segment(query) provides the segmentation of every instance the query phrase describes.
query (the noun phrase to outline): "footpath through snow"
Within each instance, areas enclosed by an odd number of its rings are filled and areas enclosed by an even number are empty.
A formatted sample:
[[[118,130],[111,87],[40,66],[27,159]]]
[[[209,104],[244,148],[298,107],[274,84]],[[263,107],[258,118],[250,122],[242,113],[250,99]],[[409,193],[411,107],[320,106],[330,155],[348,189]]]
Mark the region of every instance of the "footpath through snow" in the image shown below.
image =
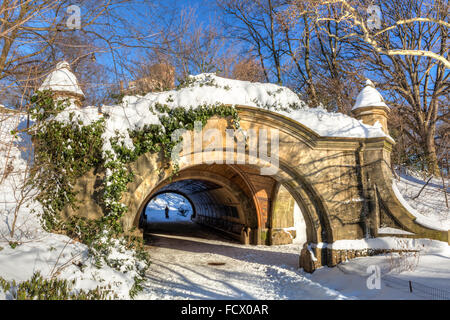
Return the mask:
[[[151,234],[148,239],[152,263],[147,273],[149,281],[144,291],[138,298],[143,299],[258,299],[266,300],[275,299],[345,299],[346,297],[337,292],[310,280],[297,269],[299,245],[266,247],[262,246],[246,246],[225,240],[210,231],[190,222],[161,222],[152,224]]]
[[[259,299],[263,300],[282,299],[432,299],[409,291],[407,287],[394,287],[382,278],[387,275],[398,279],[413,280],[432,287],[450,291],[450,250],[446,248],[438,248],[422,252],[418,259],[418,263],[414,271],[402,272],[390,269],[397,256],[387,255],[354,259],[335,268],[324,267],[317,270],[311,275],[298,268],[298,259],[301,246],[297,244],[278,246],[246,246],[225,240],[208,230],[188,222],[156,222],[151,225],[150,234],[147,239],[151,256],[152,264],[147,272],[149,281],[139,299]],[[380,265],[382,276],[381,289],[367,289],[367,278],[372,275],[366,271],[369,265]]]

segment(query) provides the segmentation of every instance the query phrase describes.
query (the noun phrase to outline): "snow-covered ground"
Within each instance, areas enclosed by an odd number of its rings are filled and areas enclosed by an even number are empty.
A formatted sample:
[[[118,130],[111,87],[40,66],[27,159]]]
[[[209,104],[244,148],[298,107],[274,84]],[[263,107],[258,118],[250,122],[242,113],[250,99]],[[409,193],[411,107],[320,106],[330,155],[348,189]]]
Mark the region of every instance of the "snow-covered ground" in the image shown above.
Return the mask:
[[[349,248],[357,249],[372,248],[410,248],[421,249],[420,253],[413,253],[404,255],[392,254],[358,258],[341,264],[333,268],[323,267],[310,274],[298,268],[298,259],[304,240],[290,245],[274,246],[245,246],[223,238],[207,228],[201,227],[191,222],[189,216],[183,217],[177,213],[177,203],[186,208],[190,207],[184,198],[175,194],[163,194],[149,204],[147,211],[149,227],[148,241],[152,264],[148,272],[148,281],[139,299],[258,299],[266,300],[277,299],[432,299],[440,296],[427,293],[433,288],[445,291],[446,296],[450,299],[450,248],[446,243],[424,239],[415,240],[411,239],[385,238],[354,241],[338,241],[331,246],[336,249]],[[369,277],[374,273],[367,269],[374,265],[380,268],[381,276],[380,289],[369,289],[367,284]],[[444,198],[437,200],[433,198],[427,204],[433,206],[435,217],[445,221],[441,216],[446,210],[438,210],[443,204]],[[169,219],[165,219],[165,206],[170,208]],[[422,181],[418,180],[412,186],[417,189],[421,187]],[[411,181],[408,176],[402,176],[400,182]],[[413,293],[409,292],[409,281],[412,281]],[[427,197],[421,197],[421,201],[427,203]]]
[[[394,179],[393,183],[411,208],[413,213],[418,216],[417,221],[420,223],[438,230],[450,230],[450,209],[447,205],[445,197],[447,192],[447,197],[450,198],[450,189],[449,185],[450,181],[448,179],[434,178],[430,180],[416,172],[403,169],[398,170],[399,180]],[[450,199],[448,199],[448,204],[450,207]],[[445,190],[443,185],[445,182]]]
[[[0,276],[8,281],[14,280],[18,282],[29,280],[32,276],[34,272],[39,271],[44,278],[51,278],[56,277],[61,279],[76,280],[74,287],[74,293],[80,289],[87,290],[94,289],[98,286],[105,287],[110,284],[119,298],[125,299],[129,298],[129,292],[134,282],[132,276],[116,270],[104,265],[100,269],[95,266],[93,260],[89,257],[87,247],[80,243],[72,240],[66,236],[54,234],[47,234],[32,240],[25,240],[13,249],[5,240],[0,242],[2,249],[0,252]],[[117,258],[129,259],[130,255],[119,253],[118,252],[113,255]],[[9,298],[0,288],[0,300]]]
[[[212,232],[193,223],[184,222],[169,224],[160,224],[154,227],[161,233],[152,233],[149,240],[152,264],[148,272],[149,281],[144,291],[138,298],[145,299],[256,299],[317,298],[346,298],[338,293],[302,277],[296,266],[298,262],[298,245],[273,247],[259,246],[246,246],[225,240]]]
[[[423,251],[418,258],[411,256],[411,263],[419,262],[414,271],[391,270],[399,256],[393,255],[384,255],[372,257],[357,258],[333,268],[323,267],[310,274],[298,268],[298,259],[301,246],[296,244],[277,246],[245,246],[222,238],[209,230],[188,222],[177,222],[170,224],[156,224],[148,240],[152,264],[147,274],[149,280],[144,291],[138,298],[145,299],[325,299],[431,299],[431,296],[424,296],[419,292],[410,293],[407,284],[401,287],[391,279],[410,280],[436,288],[446,289],[450,293],[450,249],[446,246]],[[381,289],[368,289],[367,282],[371,273],[366,270],[371,265],[381,266]]]

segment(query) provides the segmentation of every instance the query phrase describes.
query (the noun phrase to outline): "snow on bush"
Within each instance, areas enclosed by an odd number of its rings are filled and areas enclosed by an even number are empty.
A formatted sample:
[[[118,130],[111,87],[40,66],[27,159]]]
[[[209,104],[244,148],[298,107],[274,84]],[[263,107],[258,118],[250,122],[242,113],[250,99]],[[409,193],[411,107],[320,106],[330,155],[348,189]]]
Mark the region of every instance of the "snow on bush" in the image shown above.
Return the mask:
[[[27,154],[23,149],[23,138],[19,135],[12,135],[11,131],[24,126],[27,117],[21,114],[5,113],[0,113],[0,181],[0,277],[7,281],[23,282],[31,278],[38,271],[44,279],[57,278],[71,280],[76,280],[73,289],[75,293],[81,290],[91,290],[109,285],[118,298],[130,299],[130,291],[135,283],[136,271],[133,265],[143,263],[134,257],[134,252],[125,248],[119,244],[113,245],[108,257],[112,261],[120,262],[120,268],[115,268],[105,265],[98,269],[94,258],[90,255],[89,247],[66,236],[47,232],[42,228],[39,217],[42,210],[40,203],[33,200],[36,190],[31,190],[23,200],[21,195],[28,172]],[[12,298],[4,293],[0,287],[0,299]],[[13,225],[15,230],[12,235]]]

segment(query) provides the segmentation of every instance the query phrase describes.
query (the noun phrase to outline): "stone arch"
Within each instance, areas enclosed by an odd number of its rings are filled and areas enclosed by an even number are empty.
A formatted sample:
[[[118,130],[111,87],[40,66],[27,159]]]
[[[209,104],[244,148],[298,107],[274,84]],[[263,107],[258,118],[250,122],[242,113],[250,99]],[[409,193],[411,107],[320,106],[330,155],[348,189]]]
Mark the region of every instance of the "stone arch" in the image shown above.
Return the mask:
[[[251,237],[254,244],[267,244],[256,233],[263,232],[265,222],[257,199],[257,191],[251,181],[245,175],[243,168],[259,171],[261,167],[267,166],[266,160],[258,159],[259,164],[251,165],[228,165],[224,164],[204,165],[191,165],[184,162],[183,157],[190,157],[194,155],[184,155],[180,160],[180,170],[178,175],[172,176],[168,175],[163,178],[156,178],[154,172],[145,176],[132,192],[142,195],[134,212],[133,226],[137,228],[140,214],[150,199],[161,190],[173,183],[189,179],[210,181],[234,192],[239,202],[247,202],[245,218],[249,218],[248,211],[253,216],[252,223],[243,220],[243,224],[257,230]],[[308,242],[315,243],[333,241],[333,231],[320,195],[313,185],[309,184],[298,170],[289,166],[284,159],[280,159],[280,167],[278,173],[271,177],[278,186],[283,185],[299,205],[307,227],[306,233]],[[209,166],[218,166],[228,169],[240,177],[240,186],[231,187],[231,183],[227,176],[208,171]],[[220,157],[217,153],[203,152],[208,159],[218,161]],[[241,215],[244,209],[238,208]],[[152,185],[152,181],[159,181]]]
[[[309,172],[315,165],[325,163],[320,160],[322,150],[317,151],[317,156],[311,153],[315,148],[320,137],[310,129],[290,119],[275,113],[247,107],[240,107],[241,126],[245,129],[275,129],[280,131],[280,148],[279,171],[274,179],[287,188],[299,205],[307,225],[307,236],[308,242],[318,243],[323,242],[333,242],[335,238],[333,234],[333,227],[330,221],[328,210],[320,190],[314,185],[318,182],[311,181],[308,175],[302,171]],[[137,217],[142,209],[145,198],[149,196],[151,190],[163,181],[169,178],[170,174],[165,172],[157,177],[147,169],[147,173],[138,174],[142,178],[130,188],[130,192],[140,195],[132,201],[139,204],[138,208],[131,209],[136,214],[131,225],[136,226]],[[228,152],[224,146],[221,151],[201,152],[205,158],[211,161],[219,161],[230,157],[237,160],[236,151]],[[140,168],[146,169],[150,167],[156,168],[157,161],[148,155],[144,155],[133,168],[134,172]],[[229,123],[226,119],[212,118],[208,122],[204,129],[217,128],[223,132],[229,127]],[[253,168],[267,167],[267,161],[247,155],[244,163],[253,163]],[[182,155],[179,161],[180,165],[180,172],[188,168],[191,161],[184,160],[195,158],[196,152]],[[258,215],[259,227],[261,227],[261,215]],[[297,155],[299,159],[292,159],[292,154]],[[254,204],[257,208],[259,204],[254,200]],[[347,153],[352,157],[351,151]],[[254,191],[251,197],[255,197]],[[340,145],[337,149],[341,151]],[[322,190],[324,186],[319,186]],[[300,159],[303,154],[304,158]],[[302,151],[300,155],[298,151]]]
[[[150,200],[156,195],[163,192],[172,191],[182,194],[191,201],[192,205],[195,209],[197,215],[200,206],[209,209],[213,208],[220,214],[224,210],[231,208],[236,208],[238,216],[230,219],[230,223],[234,221],[236,225],[249,225],[254,228],[258,228],[258,221],[256,209],[253,202],[248,200],[248,191],[239,186],[225,175],[220,175],[211,170],[207,170],[206,166],[198,165],[183,169],[176,176],[166,178],[149,190],[138,209],[134,218],[133,226],[135,226],[139,219],[140,214]],[[224,199],[224,201],[219,201],[219,199]]]
[[[238,106],[241,130],[277,129],[279,133],[279,170],[273,176],[274,181],[288,190],[300,207],[307,226],[307,236],[308,246],[303,248],[300,265],[311,271],[318,266],[327,264],[332,266],[349,257],[345,254],[340,255],[320,242],[330,243],[344,239],[361,239],[367,236],[378,236],[378,232],[380,216],[390,216],[397,224],[399,229],[413,232],[413,237],[424,236],[441,240],[448,240],[448,231],[430,230],[417,224],[414,218],[397,199],[392,187],[390,168],[390,152],[394,142],[389,137],[361,138],[322,137],[300,123],[276,113],[256,108]],[[125,230],[132,230],[137,224],[136,219],[149,196],[170,179],[174,172],[160,154],[144,154],[128,166],[135,176],[134,181],[128,185],[128,192],[124,193],[121,202],[128,206],[128,211],[121,220]],[[233,192],[246,194],[245,200],[252,199],[249,205],[256,213],[256,221],[253,225],[262,232],[264,221],[264,205],[253,200],[258,199],[257,190],[252,190],[252,179],[247,169],[258,170],[267,166],[271,163],[266,159],[246,153],[244,161],[246,168],[237,164],[237,149],[228,150],[224,142],[219,149],[205,151],[208,144],[203,140],[202,150],[182,153],[179,161],[181,174],[200,164],[192,161],[196,155],[200,155],[211,163],[230,158],[234,161],[230,166],[219,164],[228,170],[234,170],[234,176],[241,176],[243,182]],[[96,192],[104,174],[92,169],[76,183],[75,190],[79,192],[78,199],[81,206],[75,211],[69,207],[63,211],[63,215],[76,215],[98,218],[103,214],[96,198]],[[230,119],[214,117],[209,119],[203,130],[218,129],[222,136],[222,142],[226,141],[226,130],[230,128]],[[232,175],[219,177],[207,176],[205,168],[213,164],[203,164],[203,170],[195,176],[224,184]],[[261,240],[261,233],[253,236]],[[254,243],[263,244],[260,240]]]

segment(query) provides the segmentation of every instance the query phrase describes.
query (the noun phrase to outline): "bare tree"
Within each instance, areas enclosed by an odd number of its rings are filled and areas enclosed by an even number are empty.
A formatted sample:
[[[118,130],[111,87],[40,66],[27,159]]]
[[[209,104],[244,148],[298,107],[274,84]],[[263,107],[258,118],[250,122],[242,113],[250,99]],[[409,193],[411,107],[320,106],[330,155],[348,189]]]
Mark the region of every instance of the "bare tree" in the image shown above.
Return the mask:
[[[402,135],[408,135],[421,152],[421,160],[425,165],[425,169],[436,175],[440,175],[436,146],[437,127],[449,122],[447,105],[449,88],[448,57],[448,2],[444,1],[411,0],[387,1],[380,2],[359,0],[350,1],[342,0],[318,1],[307,1],[299,0],[294,2],[294,11],[298,15],[311,14],[316,23],[328,38],[333,38],[341,43],[348,43],[352,45],[351,54],[358,58],[366,76],[374,77],[379,83],[379,87],[386,90],[386,95],[392,107],[397,108],[402,121]],[[326,27],[330,22],[339,25],[344,32],[340,34],[334,34]],[[331,64],[329,70],[333,69]]]
[[[233,46],[229,45],[228,40],[224,37],[221,29],[211,23],[207,24],[197,23],[198,18],[196,10],[190,7],[187,7],[178,12],[174,11],[169,14],[171,20],[165,24],[164,31],[161,35],[159,43],[150,50],[146,51],[145,55],[140,60],[134,62],[135,67],[130,68],[133,80],[142,77],[142,73],[149,73],[150,69],[157,65],[169,65],[175,68],[175,78],[181,81],[185,79],[191,74],[206,73],[216,73],[223,76],[231,76],[233,66],[237,58],[236,50]],[[139,67],[143,71],[137,71]]]
[[[300,92],[306,85],[306,93],[307,99],[313,106],[317,106],[319,103],[315,80],[313,76],[313,71],[311,53],[312,23],[308,16],[307,12],[303,13],[299,15],[295,14],[291,14],[291,9],[288,9],[277,16],[277,17],[280,22],[285,39],[286,46],[285,50],[287,54],[291,59],[291,64],[297,75],[293,77],[298,81],[296,87]]]
[[[281,12],[283,5],[282,1],[276,0],[257,0],[253,1],[247,0],[217,0],[219,6],[228,17],[232,18],[231,20],[225,19],[223,21],[226,29],[230,31],[229,37],[243,42],[248,45],[248,53],[257,56],[265,76],[266,82],[270,82],[270,77],[275,75],[275,82],[279,84],[283,84],[283,72],[282,68],[284,51],[282,49],[283,34],[279,25],[277,18],[278,13]]]
[[[0,95],[12,97],[6,103],[13,105],[17,104],[17,98],[21,97],[25,85],[35,88],[42,82],[44,76],[52,71],[56,62],[65,59],[71,64],[73,70],[81,75],[81,84],[88,97],[88,101],[97,102],[101,99],[95,93],[116,83],[123,77],[123,64],[127,57],[127,49],[140,50],[151,48],[156,43],[155,38],[160,31],[153,22],[158,18],[148,19],[154,4],[139,1],[115,0],[104,0],[100,1],[84,0],[78,1],[76,5],[80,12],[78,25],[71,25],[73,12],[69,10],[73,3],[68,0],[42,0],[38,1],[22,0],[4,0],[0,6],[0,79]],[[102,63],[95,62],[98,56],[102,57]],[[123,4],[129,5],[124,15]],[[105,95],[103,90],[101,95]]]
[[[285,37],[285,49],[287,54],[292,60],[286,64],[293,66],[291,74],[296,83],[293,87],[303,93],[310,106],[324,105],[328,110],[349,113],[353,104],[353,100],[357,93],[355,85],[361,78],[356,71],[358,64],[353,57],[350,51],[350,47],[345,37],[345,29],[336,21],[325,21],[317,20],[314,11],[300,10],[297,6],[290,4],[278,15]],[[338,13],[331,9],[330,14],[337,18]]]
[[[406,47],[387,47],[378,40],[381,35],[387,36],[396,31],[410,29],[411,32],[415,25],[419,25],[424,23],[435,26],[433,28],[442,28],[448,30],[450,24],[448,21],[448,14],[449,6],[447,1],[435,0],[420,0],[407,3],[403,1],[399,1],[398,6],[406,6],[413,10],[417,15],[401,16],[397,16],[398,19],[389,22],[385,20],[383,24],[377,25],[383,19],[378,14],[384,15],[385,3],[372,0],[293,0],[294,3],[299,13],[310,12],[314,12],[316,17],[316,21],[335,21],[348,26],[348,38],[358,37],[372,47],[377,53],[388,56],[410,56],[427,57],[443,64],[446,68],[450,68],[450,62],[448,58],[448,52],[440,50],[436,51],[434,48]],[[339,13],[338,18],[333,14],[337,12]]]
[[[313,10],[307,10],[299,11],[294,1],[269,1],[221,0],[217,3],[229,19],[224,19],[224,24],[229,31],[228,36],[231,40],[247,44],[245,54],[257,57],[267,82],[272,81],[289,86],[295,91],[302,94],[304,99],[312,108],[321,104],[330,110],[349,113],[353,103],[357,88],[354,83],[361,79],[355,70],[357,66],[348,51],[348,44],[340,38],[345,36],[345,32],[339,23],[330,21],[326,22],[318,21]]]
[[[232,78],[239,80],[249,81],[254,82],[264,82],[265,79],[264,72],[261,67],[261,66],[258,62],[251,58],[246,58],[248,59],[243,59],[234,65],[232,74]]]
[[[450,74],[446,70],[445,63],[431,55],[387,54],[370,45],[361,44],[357,44],[357,48],[363,52],[362,58],[369,64],[365,68],[380,80],[380,87],[390,90],[386,92],[392,107],[396,108],[406,125],[401,133],[410,136],[411,140],[415,140],[421,151],[427,172],[440,176],[436,146],[437,128],[442,125],[449,123],[448,96],[450,88],[448,80]],[[376,38],[378,45],[388,49],[401,47],[395,51],[405,50],[405,54],[418,48],[427,51],[435,50],[444,56],[448,56],[448,28],[432,21],[415,21],[414,26],[403,23],[398,24],[397,28],[391,29],[389,33],[379,33]],[[443,11],[438,2],[431,6],[425,5],[422,0],[415,1],[386,1],[382,11],[384,21],[389,24],[393,24],[397,21],[406,21],[413,17],[425,16],[433,20],[442,18]]]

